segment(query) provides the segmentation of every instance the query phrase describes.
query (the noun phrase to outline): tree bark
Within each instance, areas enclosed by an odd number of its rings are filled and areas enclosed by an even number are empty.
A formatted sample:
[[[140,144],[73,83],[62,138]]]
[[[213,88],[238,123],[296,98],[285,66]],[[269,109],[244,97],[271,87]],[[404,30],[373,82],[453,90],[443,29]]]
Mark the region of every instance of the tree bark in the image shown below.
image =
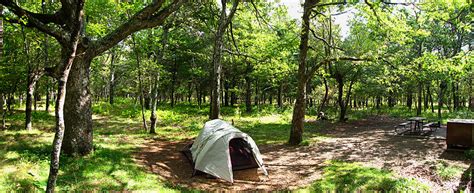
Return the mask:
[[[341,75],[336,75],[336,81],[338,84],[338,104],[340,109],[340,113],[339,120],[340,122],[344,122],[345,117],[346,109],[343,98],[344,81],[343,78],[342,79]]]
[[[470,94],[469,95],[469,109],[471,109],[471,111],[474,111],[474,96],[473,81],[474,77],[471,77],[469,80],[469,89],[468,89]]]
[[[229,85],[228,81],[225,81],[224,84],[224,106],[227,106],[225,107],[229,106],[230,95],[229,92]]]
[[[422,90],[423,84],[422,86],[421,80],[419,84],[418,83],[418,88],[417,103],[417,113],[416,111],[417,116],[421,116],[422,108]]]
[[[252,94],[250,74],[250,70],[251,68],[250,63],[247,63],[247,72],[245,76],[246,88],[245,98],[246,112],[251,114],[252,110],[251,96]]]
[[[407,106],[411,111],[412,107],[413,101],[413,96],[410,90],[408,90],[407,97]]]
[[[303,6],[302,27],[300,37],[301,41],[299,47],[299,61],[297,78],[298,82],[297,89],[296,100],[293,112],[292,120],[292,124],[290,132],[289,145],[297,145],[302,142],[303,134],[306,105],[305,102],[307,77],[306,70],[306,61],[308,46],[310,22],[311,11],[313,7],[318,1],[310,0],[306,0]]]
[[[32,103],[34,99],[34,94],[36,82],[37,82],[35,76],[31,71],[28,75],[27,86],[26,102],[25,113],[25,130],[31,130],[32,126]]]
[[[5,122],[6,110],[4,109],[4,105],[6,102],[6,98],[4,94],[2,93],[0,93],[1,97],[0,97],[1,99],[0,104],[0,108],[2,119],[2,127],[3,129],[6,128],[6,120]],[[0,6],[0,10],[1,12],[1,8]]]
[[[433,114],[435,110],[434,109],[434,104],[432,94],[430,89],[430,85],[428,85],[427,90],[427,95],[428,93],[429,100],[431,104],[431,110]]]
[[[154,79],[152,93],[152,104],[150,120],[150,134],[155,134],[156,132],[156,128],[157,118],[156,111],[157,105],[158,93],[159,73],[158,73],[153,77]],[[163,29],[162,40],[161,42],[162,48],[157,58],[158,63],[163,65],[164,61],[164,52],[166,49],[168,40],[169,26],[165,25]]]
[[[212,87],[210,111],[209,119],[218,119],[220,115],[220,97],[221,87],[222,67],[221,58],[223,47],[223,36],[228,25],[231,21],[237,9],[240,0],[233,0],[233,6],[228,15],[226,12],[226,8],[227,0],[221,0],[221,5],[222,7],[219,20],[219,23],[215,37],[213,52],[213,69],[212,76],[213,80],[212,83]]]
[[[277,103],[279,108],[282,108],[283,104],[282,103],[282,95],[283,85],[281,82],[278,87],[277,96]]]
[[[46,90],[46,94],[45,109],[46,112],[49,112],[50,111],[49,107],[50,109],[51,93],[51,86],[52,88],[51,84],[52,84],[49,78],[47,78],[46,87],[47,85]]]
[[[324,112],[325,108],[328,98],[329,87],[327,83],[327,81],[325,77],[323,77],[323,81],[325,88],[325,93],[323,99],[321,103],[318,111],[318,116],[319,114],[319,112]],[[319,116],[318,118],[320,118]]]
[[[232,107],[236,105],[235,104],[237,103],[237,96],[235,90],[234,90],[236,86],[236,82],[235,77],[233,77],[232,82],[232,87],[230,99],[230,104]]]
[[[89,86],[89,77],[90,71],[89,69],[92,59],[90,55],[85,54],[76,57],[70,71],[65,102],[67,104],[64,108],[65,131],[62,152],[68,155],[88,155],[93,149],[93,134],[92,121],[91,100],[91,96]],[[56,97],[59,98],[60,94],[59,92]]]
[[[116,53],[115,49],[112,49],[111,52],[110,70],[109,75],[109,104],[113,105],[114,104],[115,90],[115,83],[116,79],[115,74],[115,65]]]
[[[439,88],[438,101],[438,121],[441,121],[442,119],[442,111],[444,90],[446,89],[447,85],[446,81],[442,80],[444,81],[441,81]]]
[[[135,52],[136,60],[137,64],[139,88],[140,96],[140,101],[141,111],[142,117],[143,127],[145,131],[148,131],[148,129],[145,116],[145,112],[144,89],[143,89],[141,65],[140,57],[136,44],[135,38],[133,34],[131,36],[132,38],[133,48]]]

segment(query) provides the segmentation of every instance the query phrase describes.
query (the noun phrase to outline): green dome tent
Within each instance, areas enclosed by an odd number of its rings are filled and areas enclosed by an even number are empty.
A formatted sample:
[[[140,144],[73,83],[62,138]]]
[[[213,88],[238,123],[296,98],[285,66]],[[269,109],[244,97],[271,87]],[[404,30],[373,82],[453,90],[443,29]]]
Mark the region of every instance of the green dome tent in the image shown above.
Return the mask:
[[[193,163],[195,172],[200,171],[233,183],[233,171],[252,168],[261,168],[264,174],[268,175],[263,163],[263,162],[260,152],[253,139],[247,134],[242,132],[225,121],[218,119],[217,119],[206,122],[204,127],[192,145],[185,148],[184,153]]]

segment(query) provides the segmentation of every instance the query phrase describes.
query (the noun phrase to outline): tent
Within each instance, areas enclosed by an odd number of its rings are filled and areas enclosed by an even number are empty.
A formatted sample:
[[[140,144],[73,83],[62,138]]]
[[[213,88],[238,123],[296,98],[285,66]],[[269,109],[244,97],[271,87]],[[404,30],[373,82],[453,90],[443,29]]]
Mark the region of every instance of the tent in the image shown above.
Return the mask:
[[[242,132],[225,121],[219,119],[215,119],[205,123],[204,127],[192,145],[188,145],[183,151],[187,158],[191,161],[194,166],[194,171],[193,176],[196,171],[200,171],[233,183],[233,171],[254,168],[261,168],[264,174],[268,175],[263,163],[261,155],[253,139],[247,134]]]

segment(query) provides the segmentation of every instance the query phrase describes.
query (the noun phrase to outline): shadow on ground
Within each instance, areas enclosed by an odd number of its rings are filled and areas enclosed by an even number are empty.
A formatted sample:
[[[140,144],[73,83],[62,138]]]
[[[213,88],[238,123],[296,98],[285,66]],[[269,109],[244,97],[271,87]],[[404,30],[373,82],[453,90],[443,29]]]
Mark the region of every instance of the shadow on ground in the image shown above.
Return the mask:
[[[135,154],[137,162],[173,185],[178,185],[193,189],[207,190],[211,191],[224,189],[229,190],[284,190],[307,186],[321,177],[323,167],[327,165],[327,160],[338,160],[346,162],[359,162],[367,166],[393,171],[400,176],[415,178],[432,187],[434,191],[447,189],[452,190],[459,184],[460,178],[447,185],[440,184],[429,177],[434,173],[430,168],[433,163],[440,159],[462,165],[467,168],[466,161],[463,155],[444,151],[446,147],[444,140],[408,138],[388,134],[399,120],[386,117],[379,117],[371,119],[367,119],[345,123],[323,123],[324,127],[308,125],[308,136],[327,136],[307,146],[301,146],[295,147],[284,145],[284,140],[288,138],[286,132],[289,125],[281,124],[260,124],[258,128],[240,126],[244,132],[247,132],[256,139],[269,173],[268,177],[263,176],[261,172],[258,173],[258,179],[238,180],[233,184],[228,183],[218,179],[208,179],[203,176],[192,177],[192,167],[179,151],[191,140],[171,141],[157,138],[148,140],[140,151]],[[270,131],[275,127],[276,133]],[[310,124],[321,124],[319,123],[306,123]],[[281,143],[270,143],[275,141]]]

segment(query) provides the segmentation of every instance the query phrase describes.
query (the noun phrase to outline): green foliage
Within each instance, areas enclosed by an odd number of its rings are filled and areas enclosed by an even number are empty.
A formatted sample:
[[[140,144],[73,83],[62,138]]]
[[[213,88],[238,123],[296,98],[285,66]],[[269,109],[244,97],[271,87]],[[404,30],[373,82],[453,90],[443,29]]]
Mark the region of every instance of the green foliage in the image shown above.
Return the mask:
[[[339,161],[330,161],[326,167],[324,167],[324,171],[323,178],[313,183],[309,189],[316,192],[325,192],[329,191],[344,192],[367,191],[399,192],[410,191],[430,191],[429,186],[420,183],[413,179],[395,177],[391,172],[374,168],[362,166],[361,164],[355,163],[347,163]]]
[[[461,174],[463,174],[464,169],[460,167],[453,165],[449,165],[448,163],[441,161],[436,164],[436,172],[441,179],[446,180],[450,180],[457,177],[461,176]]]

